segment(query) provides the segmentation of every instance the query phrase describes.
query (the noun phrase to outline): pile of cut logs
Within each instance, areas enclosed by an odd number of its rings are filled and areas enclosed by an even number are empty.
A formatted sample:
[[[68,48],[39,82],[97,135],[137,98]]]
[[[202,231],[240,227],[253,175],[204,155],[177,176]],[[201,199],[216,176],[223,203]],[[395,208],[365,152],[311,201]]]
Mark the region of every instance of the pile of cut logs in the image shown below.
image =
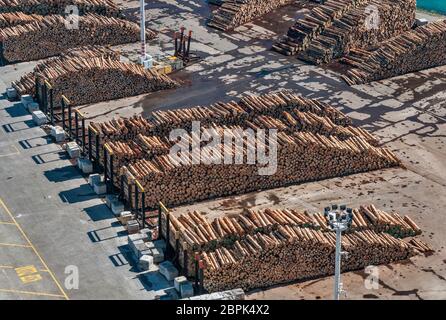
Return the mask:
[[[44,20],[8,28],[0,29],[0,37],[3,43],[3,55],[7,62],[14,62],[36,60],[57,55],[69,49],[89,45],[115,45],[127,43],[137,42],[140,37],[139,26],[135,23],[121,19],[102,16],[94,14],[90,14],[79,17],[79,28],[68,29],[66,26],[66,19],[58,15],[47,16]],[[149,30],[146,35],[150,39],[156,36],[154,32]]]
[[[299,52],[298,57],[303,60],[316,64],[330,63],[333,59],[341,57],[348,53],[351,48],[361,48],[366,49],[373,48],[381,42],[410,29],[415,20],[416,0],[369,0],[368,2],[356,8],[350,10],[339,19],[334,20],[333,24],[325,29],[323,32],[312,39],[305,50]],[[372,10],[376,10],[375,14]]]
[[[0,13],[9,12],[17,12],[19,11],[30,14],[48,15],[55,14],[66,14],[67,6],[76,6],[79,11],[79,15],[83,15],[89,13],[95,13],[108,16],[118,17],[122,16],[120,8],[111,0],[0,0]]]
[[[13,12],[11,13],[0,13],[0,28],[4,28],[11,27],[19,25],[22,25],[38,21],[42,21],[44,18],[44,16],[32,14],[33,15],[28,15],[21,12]]]
[[[390,38],[410,29],[415,19],[416,0],[359,0],[357,1],[342,1],[337,8],[333,2],[329,1],[323,5],[315,8],[303,18],[298,20],[289,30],[287,35],[274,45],[273,49],[286,55],[293,55],[297,54],[300,59],[316,64],[327,63],[346,54],[352,48],[373,48],[382,41]]]
[[[356,49],[351,51],[349,55],[340,61],[352,67],[341,77],[350,85],[361,84],[396,76],[416,71],[443,65],[446,65],[446,20],[439,20],[406,32],[398,36],[388,40],[379,45],[378,49],[373,51],[368,51]]]
[[[210,292],[218,291],[240,287],[247,290],[298,280],[310,279],[334,274],[336,237],[334,233],[323,232],[294,226],[286,226],[270,233],[263,234],[259,233],[236,242],[232,248],[228,249],[223,247],[211,252],[202,252],[201,256],[206,266],[204,272],[204,287]],[[388,264],[395,261],[404,260],[416,254],[416,248],[402,240],[398,240],[387,234],[367,230],[365,231],[357,231],[344,235],[342,241],[343,250],[349,252],[349,258],[342,261],[341,271],[358,270],[370,265]]]
[[[106,47],[98,46],[87,46],[81,48],[71,49],[57,57],[51,58],[40,63],[36,66],[32,72],[26,74],[18,81],[13,82],[12,85],[18,92],[19,96],[28,94],[34,96],[36,95],[36,76],[45,72],[45,70],[49,70],[59,65],[69,64],[69,60],[76,58],[86,58],[101,57],[115,60],[119,60],[119,54],[115,51]],[[41,80],[47,80],[46,78]]]
[[[142,185],[146,190],[150,190],[145,196],[145,202],[148,207],[156,207],[159,200],[168,205],[178,205],[216,197],[249,192],[261,189],[268,189],[296,183],[323,179],[395,166],[401,163],[390,150],[373,146],[362,137],[351,137],[343,141],[335,136],[327,136],[306,132],[296,132],[289,134],[282,132],[277,133],[277,144],[256,142],[255,139],[245,139],[243,130],[235,130],[241,128],[229,128],[234,139],[243,142],[241,155],[232,143],[220,149],[216,149],[211,152],[202,149],[198,155],[193,153],[180,153],[181,161],[169,154],[155,157],[151,160],[143,159],[128,165],[128,170]],[[270,162],[261,164],[255,158],[253,162],[246,161],[250,150],[264,150]],[[221,159],[236,159],[243,156],[243,164],[223,164]],[[273,171],[266,171],[268,166]],[[221,141],[225,140],[220,136]]]
[[[258,18],[280,7],[284,6],[293,2],[295,0],[225,0],[221,6],[213,14],[208,24],[208,26],[216,28],[225,31],[231,30],[235,28]]]
[[[302,19],[298,19],[293,26],[290,27],[286,35],[273,46],[273,49],[285,55],[294,55],[303,50],[307,49],[311,41],[323,32],[324,30],[332,25],[335,19],[339,19],[349,10],[367,2],[369,0],[327,0],[324,4],[314,8]]]
[[[177,87],[178,83],[169,78],[167,75],[160,74],[153,70],[145,69],[142,65],[130,63],[126,63],[108,58],[98,57],[88,58],[78,57],[74,57],[70,59],[61,61],[55,61],[51,67],[43,69],[36,74],[39,84],[46,80],[52,85],[53,89],[54,106],[58,106],[61,100],[61,96],[64,95],[70,100],[73,106],[117,99]]]

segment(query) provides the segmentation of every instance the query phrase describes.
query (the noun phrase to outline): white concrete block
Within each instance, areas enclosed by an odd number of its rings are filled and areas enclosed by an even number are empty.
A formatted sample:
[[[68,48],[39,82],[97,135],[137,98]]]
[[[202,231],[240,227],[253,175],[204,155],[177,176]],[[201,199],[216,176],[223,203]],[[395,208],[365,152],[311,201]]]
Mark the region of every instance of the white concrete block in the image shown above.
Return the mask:
[[[154,247],[156,248],[151,248],[151,252],[153,257],[154,257],[154,262],[157,263],[162,263],[160,262],[164,261],[164,252],[159,248]]]
[[[151,265],[153,265],[153,257],[149,255],[144,255],[139,258],[138,268],[142,271],[147,271],[149,270]]]
[[[144,228],[139,231],[139,233],[143,235],[146,241],[152,241],[152,230],[148,229],[149,228]]]
[[[160,239],[162,240],[157,240],[153,241],[155,247],[161,249],[159,250],[165,251],[166,249],[166,244],[165,240]]]
[[[180,288],[179,292],[182,299],[187,298],[194,296],[194,291],[192,283],[190,281],[186,281],[180,284]]]
[[[174,280],[174,286],[177,291],[180,292],[180,287],[181,283],[187,282],[187,278],[184,276],[179,276],[181,277],[176,277]]]
[[[82,159],[82,172],[85,174],[89,174],[93,172],[93,166],[92,162],[88,159]]]
[[[124,205],[121,201],[117,200],[114,200],[111,204],[111,211],[112,211],[114,215],[119,215],[123,210],[124,212]]]
[[[112,202],[116,200],[117,200],[118,197],[116,195],[112,194],[107,194],[105,198],[106,205],[111,209]]]
[[[170,261],[165,261],[159,264],[159,272],[169,281],[171,281],[178,277],[178,271]]]
[[[48,120],[46,116],[42,111],[39,110],[37,111],[32,112],[32,118],[35,124],[39,126],[44,124],[48,122]]]
[[[105,183],[101,182],[97,183],[96,182],[93,186],[94,190],[97,195],[101,195],[106,194],[106,187]]]
[[[33,98],[29,95],[22,95],[21,98],[21,102],[25,108],[28,108],[28,104],[33,102]]]
[[[11,87],[12,88],[7,88],[6,94],[7,92],[7,98],[11,101],[16,100],[18,96],[17,93],[16,89]]]
[[[96,184],[102,182],[102,178],[100,174],[90,174],[89,177],[89,183],[93,188],[94,184]]]
[[[70,157],[71,158],[78,158],[80,155],[80,149],[76,142],[68,142],[66,145],[66,150]]]
[[[35,102],[31,102],[27,104],[27,108],[28,112],[33,113],[34,111],[38,111],[40,108],[39,109],[39,104]]]
[[[137,221],[135,220],[129,220],[127,223],[127,230],[130,234],[135,233],[139,231],[139,225]]]
[[[55,140],[57,143],[65,141],[66,135],[65,137],[65,133],[62,127],[58,126],[53,126],[51,129],[51,135]]]

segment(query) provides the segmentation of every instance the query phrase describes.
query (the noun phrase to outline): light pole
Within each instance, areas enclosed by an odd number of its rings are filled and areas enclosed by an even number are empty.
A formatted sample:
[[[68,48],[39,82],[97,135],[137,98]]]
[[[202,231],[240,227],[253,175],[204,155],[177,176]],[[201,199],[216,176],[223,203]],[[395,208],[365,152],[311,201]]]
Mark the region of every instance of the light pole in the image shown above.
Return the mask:
[[[348,252],[342,252],[342,232],[348,229],[351,225],[353,216],[351,208],[347,208],[345,205],[341,205],[338,209],[338,205],[332,205],[331,208],[327,206],[324,210],[324,214],[328,219],[329,226],[331,230],[336,231],[336,241],[335,264],[335,270],[334,299],[339,301],[340,297],[340,293],[343,291],[340,277],[341,271],[341,263],[342,255],[346,255]]]
[[[144,64],[144,62],[146,59],[146,43],[145,16],[145,0],[140,0],[140,12],[141,16],[140,20],[141,26],[140,24],[141,32],[141,63]]]

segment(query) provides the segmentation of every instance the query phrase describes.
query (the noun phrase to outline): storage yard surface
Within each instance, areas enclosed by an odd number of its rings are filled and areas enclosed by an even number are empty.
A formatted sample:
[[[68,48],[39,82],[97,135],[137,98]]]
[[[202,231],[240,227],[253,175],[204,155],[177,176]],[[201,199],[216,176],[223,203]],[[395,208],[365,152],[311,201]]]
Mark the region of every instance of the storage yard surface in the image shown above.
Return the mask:
[[[331,203],[344,203],[353,207],[367,203],[373,203],[384,210],[407,214],[423,229],[422,239],[437,251],[429,257],[416,257],[407,262],[380,267],[380,289],[368,291],[364,285],[365,273],[361,271],[344,273],[342,279],[349,298],[416,299],[446,299],[446,227],[443,210],[446,205],[446,66],[356,87],[348,87],[335,72],[302,63],[294,57],[285,57],[269,50],[274,38],[284,33],[295,19],[284,7],[265,19],[238,28],[232,33],[221,33],[204,26],[211,11],[205,1],[151,1],[148,12],[148,25],[160,33],[160,41],[151,42],[149,50],[155,57],[161,48],[164,52],[173,51],[172,33],[182,25],[195,32],[191,50],[203,59],[172,77],[186,82],[180,89],[80,107],[86,116],[97,121],[140,113],[148,115],[152,110],[210,104],[216,101],[228,101],[247,93],[260,93],[285,88],[309,98],[317,98],[330,103],[354,119],[355,123],[372,132],[398,155],[407,169],[395,168],[203,202],[173,209],[177,214],[191,210],[205,211],[217,216],[237,213],[246,208],[296,208],[316,212]],[[167,287],[158,279],[148,280],[139,276],[127,261],[126,236],[122,227],[67,158],[60,146],[51,142],[42,129],[32,124],[31,117],[19,103],[12,103],[0,97],[0,264],[0,299],[42,298],[55,299],[154,299],[156,290]],[[328,299],[332,297],[332,277],[317,280],[278,286],[250,293],[248,297],[254,299]],[[0,92],[5,92],[11,81],[32,70],[35,62],[1,67]],[[79,267],[80,289],[68,290],[64,287],[65,268],[71,265]],[[138,45],[120,46],[123,53],[135,61]],[[117,2],[130,9],[128,13],[137,15],[138,1]]]

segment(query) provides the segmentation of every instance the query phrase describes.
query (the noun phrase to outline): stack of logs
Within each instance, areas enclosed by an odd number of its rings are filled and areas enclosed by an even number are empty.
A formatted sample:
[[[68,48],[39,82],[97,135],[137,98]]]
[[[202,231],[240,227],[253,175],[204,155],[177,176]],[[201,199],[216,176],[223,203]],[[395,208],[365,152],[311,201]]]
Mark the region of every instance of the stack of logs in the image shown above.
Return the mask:
[[[129,172],[146,189],[145,202],[148,207],[155,207],[159,201],[172,206],[217,197],[245,193],[261,189],[269,189],[298,183],[324,179],[396,166],[401,163],[392,152],[385,148],[375,147],[361,137],[352,137],[342,140],[336,136],[326,136],[312,132],[277,133],[277,143],[273,140],[261,142],[245,138],[243,130],[239,128],[230,128],[223,133],[242,143],[242,153],[238,152],[233,143],[224,145],[222,149],[215,149],[211,152],[202,148],[198,155],[182,150],[181,159],[170,154],[157,156],[150,160],[143,159],[127,166],[125,172]],[[269,162],[261,163],[254,158],[247,161],[248,153],[253,150],[265,150],[266,158]],[[243,157],[243,164],[232,164],[239,157]],[[226,159],[231,159],[231,164],[227,163]],[[220,141],[226,140],[220,135]]]
[[[36,96],[36,77],[46,72],[44,70],[50,70],[59,65],[69,64],[69,60],[76,58],[86,58],[101,57],[115,60],[119,60],[119,54],[115,51],[106,47],[96,46],[87,46],[77,49],[71,49],[57,57],[51,58],[38,64],[32,72],[26,74],[18,81],[12,83],[12,86],[16,89],[19,96],[28,94],[29,95]],[[48,80],[41,77],[41,81]]]
[[[29,14],[49,15],[53,14],[57,14],[61,15],[66,13],[67,6],[76,6],[79,11],[79,15],[83,15],[89,13],[95,13],[107,16],[119,17],[123,16],[120,9],[112,0],[0,0],[0,13],[11,12],[16,12],[20,11]]]
[[[8,28],[0,29],[0,38],[3,44],[3,55],[7,62],[15,62],[36,60],[57,55],[69,49],[89,45],[116,45],[140,41],[140,27],[135,23],[121,19],[93,14],[89,14],[78,18],[78,28],[69,29],[66,25],[67,22],[63,16],[56,15],[48,16],[43,20]],[[152,31],[147,31],[148,40],[154,38],[156,34]]]
[[[298,57],[302,60],[310,62],[317,65],[332,62],[333,59],[339,58],[348,53],[351,48],[361,48],[366,49],[373,48],[381,42],[397,35],[410,29],[415,19],[416,0],[369,0],[368,2],[360,6],[349,11],[339,19],[334,20],[333,24],[325,29],[322,33],[311,40],[306,50],[299,52]]]
[[[433,22],[402,34],[384,42],[374,51],[368,51],[356,49],[351,51],[349,55],[340,61],[352,67],[342,78],[350,85],[361,84],[396,76],[416,71],[434,67],[446,64],[446,20]]]
[[[315,38],[327,28],[332,25],[334,20],[340,18],[351,9],[356,7],[368,1],[369,0],[328,0],[324,4],[314,8],[302,19],[297,20],[293,26],[289,28],[287,35],[282,38],[279,42],[273,45],[273,49],[286,55],[294,55],[303,50],[307,49],[311,40]]]
[[[220,7],[212,16],[208,24],[208,26],[216,28],[225,31],[231,30],[239,26],[261,17],[262,16],[280,7],[284,6],[293,2],[293,0],[225,0]]]
[[[292,209],[266,209],[262,211],[249,210],[232,217],[219,217],[210,222],[206,217],[206,213],[191,212],[177,217],[169,213],[171,245],[179,244],[177,253],[180,265],[187,268],[189,276],[194,274],[194,258],[197,251],[205,263],[204,278],[205,288],[211,292],[227,288],[241,287],[246,290],[296,280],[301,280],[333,274],[335,241],[335,234],[328,229],[327,219],[319,213],[311,214]],[[409,237],[421,234],[420,228],[407,216],[401,216],[396,213],[387,213],[370,204],[353,210],[354,219],[352,226],[343,238],[343,250],[349,251],[349,259],[343,262],[343,271],[354,270],[370,265],[376,265],[405,259],[419,252],[428,252],[433,250],[421,241],[414,238],[406,242],[395,237]],[[166,222],[167,216],[162,214],[163,236],[166,232]],[[399,229],[402,233],[395,234],[391,229]]]
[[[61,96],[64,95],[70,100],[73,106],[93,103],[117,99],[177,87],[178,83],[169,78],[167,75],[160,74],[153,70],[145,69],[142,65],[131,63],[126,63],[109,58],[99,57],[88,58],[76,56],[70,59],[53,61],[51,67],[40,70],[37,74],[38,82],[48,81],[53,88],[53,92],[54,106],[58,106],[61,100]]]
[[[13,12],[11,13],[0,13],[0,28],[4,28],[11,27],[19,25],[22,25],[38,21],[42,21],[45,17],[44,16],[32,14],[33,15],[28,15],[21,12]]]

